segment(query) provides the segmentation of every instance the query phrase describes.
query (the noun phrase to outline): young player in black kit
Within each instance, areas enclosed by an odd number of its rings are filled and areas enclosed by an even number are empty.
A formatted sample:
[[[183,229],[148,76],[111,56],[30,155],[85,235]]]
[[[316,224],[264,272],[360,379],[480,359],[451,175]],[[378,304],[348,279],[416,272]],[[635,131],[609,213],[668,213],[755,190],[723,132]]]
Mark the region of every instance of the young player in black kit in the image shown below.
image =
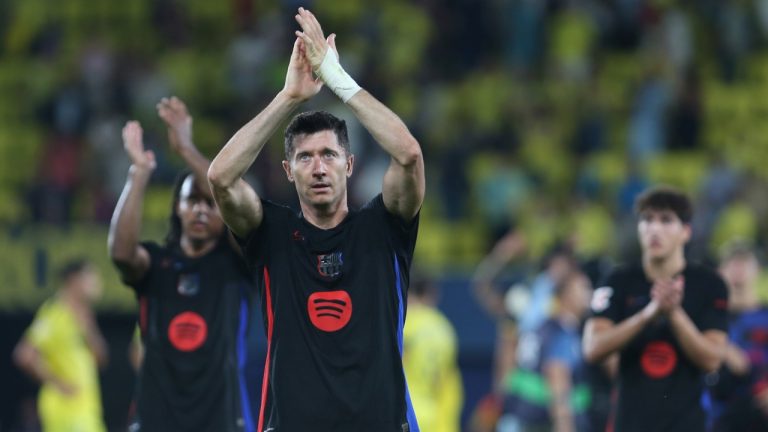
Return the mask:
[[[402,339],[409,272],[425,188],[423,160],[419,144],[396,115],[367,92],[361,89],[339,65],[333,35],[326,40],[316,18],[308,11],[300,8],[296,18],[303,31],[297,31],[284,88],[260,114],[238,131],[212,162],[207,176],[226,223],[239,238],[259,284],[269,343],[258,431],[288,432],[321,431],[413,432],[419,430],[409,399],[401,361]],[[286,129],[284,167],[289,181],[294,182],[300,202],[300,213],[262,199],[241,178],[273,134],[301,103],[317,94],[324,83],[339,96],[392,159],[383,180],[382,192],[359,210],[347,208],[347,178],[352,174],[354,158],[350,151],[345,122],[327,113],[315,112],[297,115]]]
[[[228,234],[204,177],[209,163],[196,149],[191,140],[191,118],[180,99],[163,99],[158,106],[159,113],[168,126],[171,148],[181,156],[192,170],[192,174],[181,176],[174,190],[174,199],[170,221],[171,228],[164,245],[151,242],[139,242],[143,197],[155,164],[153,152],[144,150],[141,126],[136,122],[128,122],[123,131],[124,146],[132,162],[125,188],[115,211],[110,229],[109,252],[125,283],[135,290],[140,305],[139,322],[145,353],[140,372],[137,394],[137,420],[130,430],[147,431],[199,431],[222,432],[255,430],[255,422],[248,410],[249,403],[241,368],[244,362],[246,331],[255,287],[233,238]]]
[[[620,359],[618,378],[619,397],[614,430],[618,432],[636,431],[641,432],[704,431],[705,417],[701,405],[704,373],[716,370],[722,362],[726,346],[727,312],[727,289],[720,277],[714,272],[704,267],[686,262],[683,247],[690,237],[691,205],[687,196],[673,189],[663,187],[647,190],[637,199],[638,232],[642,253],[642,264],[615,269],[602,287],[595,290],[591,304],[594,315],[586,324],[583,345],[586,360],[597,363],[614,353],[619,353]]]

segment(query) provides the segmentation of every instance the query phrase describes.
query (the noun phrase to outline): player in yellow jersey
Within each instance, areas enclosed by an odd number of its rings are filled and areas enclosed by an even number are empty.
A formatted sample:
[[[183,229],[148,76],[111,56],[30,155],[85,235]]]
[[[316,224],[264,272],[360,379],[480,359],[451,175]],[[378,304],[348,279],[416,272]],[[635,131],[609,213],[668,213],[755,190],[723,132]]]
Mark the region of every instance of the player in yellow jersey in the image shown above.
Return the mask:
[[[403,364],[412,402],[421,430],[433,432],[459,432],[460,428],[460,417],[463,400],[463,387],[457,364],[457,339],[452,325],[436,307],[437,289],[431,281],[420,277],[412,277],[408,298],[407,318],[404,333]]]
[[[102,410],[97,367],[106,363],[107,351],[105,342],[96,324],[91,305],[100,295],[102,288],[100,276],[95,268],[86,260],[73,260],[64,266],[60,272],[61,284],[57,294],[45,302],[38,311],[33,321],[14,350],[14,362],[41,384],[38,400],[38,411],[44,432],[100,432],[106,430],[102,418]]]

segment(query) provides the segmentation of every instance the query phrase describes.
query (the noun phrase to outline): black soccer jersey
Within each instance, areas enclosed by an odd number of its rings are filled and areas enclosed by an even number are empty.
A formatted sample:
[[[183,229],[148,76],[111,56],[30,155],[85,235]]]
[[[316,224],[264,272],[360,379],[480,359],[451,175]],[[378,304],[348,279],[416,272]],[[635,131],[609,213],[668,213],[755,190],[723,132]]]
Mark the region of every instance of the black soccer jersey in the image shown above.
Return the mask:
[[[619,397],[614,431],[619,432],[648,432],[705,431],[705,417],[701,405],[704,372],[692,363],[683,351],[672,331],[668,318],[661,316],[644,328],[620,353],[620,364],[618,385]],[[712,329],[727,331],[727,289],[722,279],[713,272],[701,266],[689,264],[684,271],[685,289],[682,307],[701,332]],[[617,324],[641,310],[650,302],[650,293],[652,285],[641,266],[630,266],[613,271],[603,286],[595,290],[591,306],[595,316],[608,318]]]
[[[255,430],[255,421],[250,414],[248,396],[240,369],[245,361],[245,337],[255,288],[245,262],[224,238],[212,251],[199,258],[187,258],[179,248],[168,249],[153,243],[142,243],[151,256],[150,269],[143,279],[133,285],[140,303],[139,322],[145,347],[145,356],[140,373],[137,396],[137,422],[140,431],[199,431],[222,432]]]
[[[408,223],[389,213],[380,194],[361,210],[352,210],[337,227],[327,230],[317,228],[288,208],[263,201],[264,216],[261,226],[241,241],[247,258],[257,275],[268,338],[268,358],[265,370],[259,431],[291,432],[318,431],[414,432],[418,429],[407,391],[401,356],[409,270],[417,234],[418,218]]]

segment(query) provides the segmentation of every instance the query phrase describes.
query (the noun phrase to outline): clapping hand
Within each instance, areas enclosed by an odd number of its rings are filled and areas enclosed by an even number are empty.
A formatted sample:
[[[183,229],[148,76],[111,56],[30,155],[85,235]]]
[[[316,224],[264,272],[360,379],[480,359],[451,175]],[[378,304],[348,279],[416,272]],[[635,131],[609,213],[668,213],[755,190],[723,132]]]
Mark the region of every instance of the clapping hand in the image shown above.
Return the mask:
[[[128,121],[122,131],[122,134],[124,147],[133,165],[139,168],[151,171],[156,168],[156,162],[154,153],[150,150],[145,150],[143,142],[143,129],[138,121]]]
[[[168,136],[171,148],[177,153],[182,152],[185,146],[192,146],[192,126],[193,120],[187,109],[186,105],[178,98],[174,96],[170,98],[162,98],[160,102],[156,106],[158,114],[165,123],[168,130]]]

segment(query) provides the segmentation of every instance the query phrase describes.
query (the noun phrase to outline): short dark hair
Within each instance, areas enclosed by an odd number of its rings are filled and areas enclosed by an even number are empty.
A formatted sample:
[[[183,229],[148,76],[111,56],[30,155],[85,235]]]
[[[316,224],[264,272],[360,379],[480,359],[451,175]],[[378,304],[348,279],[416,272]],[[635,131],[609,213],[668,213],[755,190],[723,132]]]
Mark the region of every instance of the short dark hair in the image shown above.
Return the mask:
[[[284,136],[285,154],[286,160],[290,160],[292,154],[294,150],[294,145],[296,136],[301,135],[308,135],[328,130],[334,131],[339,144],[345,151],[347,155],[351,154],[348,136],[347,127],[345,121],[325,111],[310,111],[296,115],[286,128]]]
[[[198,180],[194,173],[188,169],[184,169],[178,173],[175,179],[173,187],[173,193],[171,205],[171,212],[169,218],[169,228],[165,237],[165,243],[166,247],[170,248],[179,247],[183,231],[181,218],[178,213],[178,207],[181,197],[181,192],[183,185],[187,178],[191,176],[194,182],[197,182]],[[222,237],[228,236],[228,229],[225,228],[222,232]]]
[[[84,257],[76,257],[68,260],[58,269],[57,276],[59,281],[63,283],[73,276],[77,274],[81,273],[92,266],[92,264],[90,260]]]
[[[564,258],[571,262],[574,267],[578,266],[577,258],[572,246],[563,241],[556,241],[545,253],[541,260],[541,268],[546,269],[556,258]]]
[[[675,188],[668,186],[657,186],[646,190],[638,196],[635,202],[635,213],[639,215],[647,210],[669,210],[675,213],[680,220],[685,224],[689,224],[692,220],[693,212],[691,201],[685,193]]]

